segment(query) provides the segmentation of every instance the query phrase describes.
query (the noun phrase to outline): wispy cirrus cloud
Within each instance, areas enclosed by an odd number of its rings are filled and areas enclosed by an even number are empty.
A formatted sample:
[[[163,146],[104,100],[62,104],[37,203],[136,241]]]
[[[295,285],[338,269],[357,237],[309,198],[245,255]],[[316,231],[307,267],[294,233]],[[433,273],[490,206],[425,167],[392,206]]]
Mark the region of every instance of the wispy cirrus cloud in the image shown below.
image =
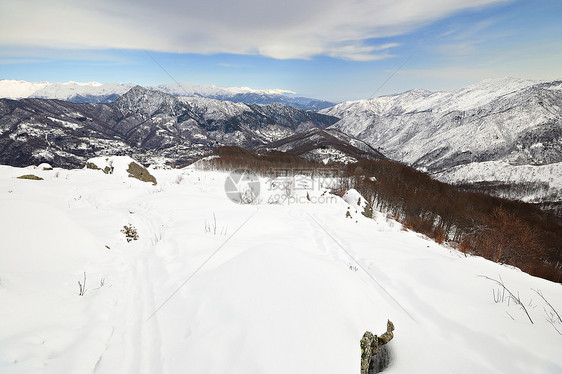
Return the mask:
[[[372,39],[394,36],[409,32],[421,26],[459,11],[507,1],[503,0],[428,0],[421,2],[417,0],[309,0],[304,2],[299,0],[242,0],[234,1],[212,0],[170,0],[158,2],[146,0],[135,0],[78,2],[70,0],[3,0],[0,4],[0,46],[16,46],[73,49],[141,49],[164,52],[205,54],[224,53],[261,55],[277,59],[306,59],[316,56],[325,56],[358,61],[378,60],[390,57],[395,44],[372,45]]]
[[[0,56],[0,65],[24,64],[30,64],[43,63],[47,62],[47,60],[38,58],[1,58]]]
[[[243,68],[249,68],[252,66],[248,64],[229,63],[224,62],[220,62],[215,65],[220,67],[227,68],[238,68],[236,69]]]

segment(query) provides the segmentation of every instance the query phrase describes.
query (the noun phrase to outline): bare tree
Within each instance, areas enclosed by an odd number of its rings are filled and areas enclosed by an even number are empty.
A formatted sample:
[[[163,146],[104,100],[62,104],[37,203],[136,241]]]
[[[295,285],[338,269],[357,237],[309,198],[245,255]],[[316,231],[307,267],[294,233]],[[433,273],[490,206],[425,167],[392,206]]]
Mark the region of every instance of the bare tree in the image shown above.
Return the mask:
[[[79,280],[78,282],[79,288],[79,295],[82,296],[85,294],[86,290],[86,274],[84,271],[83,276],[83,282],[82,284]]]
[[[522,308],[531,323],[534,324],[534,323],[529,314],[525,306],[522,302],[519,296],[515,296],[505,285],[500,275],[498,280],[482,275],[479,276],[494,282],[504,289],[509,295],[511,300]]]

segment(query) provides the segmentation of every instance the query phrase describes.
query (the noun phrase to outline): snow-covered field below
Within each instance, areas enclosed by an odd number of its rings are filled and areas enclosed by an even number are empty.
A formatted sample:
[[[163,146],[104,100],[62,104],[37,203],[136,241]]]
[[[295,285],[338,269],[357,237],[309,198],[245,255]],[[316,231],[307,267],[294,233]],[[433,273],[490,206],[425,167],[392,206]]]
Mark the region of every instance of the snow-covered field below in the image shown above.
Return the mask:
[[[432,176],[447,183],[464,183],[488,181],[492,181],[508,183],[519,183],[542,182],[547,183],[552,187],[558,189],[562,189],[562,162],[544,165],[512,165],[503,161],[489,161],[483,162],[471,163],[454,167],[441,172],[435,173]]]
[[[542,188],[532,188],[528,191],[523,190],[514,192],[502,197],[521,200],[528,203],[547,201],[552,197],[560,196],[562,192],[562,163],[556,163],[545,165],[512,165],[504,161],[489,161],[487,162],[479,162],[460,165],[432,175],[432,177],[449,184],[470,184],[483,182],[492,183],[498,183],[510,185],[541,184]]]
[[[358,212],[357,197],[352,190],[344,199],[325,193],[316,183],[294,185],[292,198],[268,205],[266,198],[253,205],[236,205],[224,193],[226,173],[193,170],[149,170],[158,180],[156,187],[118,173],[107,175],[98,170],[45,170],[0,166],[0,373],[281,373],[357,374],[360,370],[360,339],[367,329],[378,335],[385,331],[388,318],[395,324],[394,339],[388,344],[392,357],[387,373],[562,373],[562,334],[562,325],[535,291],[539,290],[558,312],[562,314],[562,286],[477,257],[469,257],[412,232],[379,213],[373,220]],[[499,279],[522,300],[534,324],[507,295],[498,294],[498,286],[481,275]],[[127,241],[122,227],[129,226],[138,232],[138,240]],[[23,174],[36,174],[45,180],[20,180]],[[78,295],[86,274],[86,292]],[[271,195],[264,178],[261,189]]]

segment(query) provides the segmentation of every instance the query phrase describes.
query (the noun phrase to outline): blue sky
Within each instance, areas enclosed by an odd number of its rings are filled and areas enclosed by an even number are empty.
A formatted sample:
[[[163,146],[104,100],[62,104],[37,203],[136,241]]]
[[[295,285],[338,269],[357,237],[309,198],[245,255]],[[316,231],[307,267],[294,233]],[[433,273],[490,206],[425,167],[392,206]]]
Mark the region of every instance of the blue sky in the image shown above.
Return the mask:
[[[227,86],[245,86],[257,89],[287,89],[301,95],[336,101],[365,98],[420,88],[435,90],[455,89],[483,79],[508,76],[532,79],[562,79],[562,0],[517,1],[497,0],[414,0],[350,0],[346,2],[331,0],[310,0],[306,1],[210,0],[203,2],[172,0],[157,3],[145,0],[97,1],[88,4],[67,0],[3,0],[0,4],[0,79],[15,79],[33,81],[73,81],[126,82],[148,85],[182,82],[193,84]]]

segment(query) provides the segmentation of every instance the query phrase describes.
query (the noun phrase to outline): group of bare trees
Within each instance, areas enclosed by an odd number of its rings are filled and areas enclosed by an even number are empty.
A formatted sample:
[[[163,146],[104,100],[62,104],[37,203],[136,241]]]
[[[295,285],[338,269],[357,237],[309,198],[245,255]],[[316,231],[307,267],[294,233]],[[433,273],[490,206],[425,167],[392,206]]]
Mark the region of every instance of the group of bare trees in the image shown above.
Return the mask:
[[[260,175],[267,176],[278,173],[283,170],[289,171],[292,170],[300,170],[307,173],[314,173],[318,170],[331,168],[321,164],[310,162],[305,159],[295,155],[277,151],[269,151],[257,154],[236,146],[223,146],[214,150],[212,155],[216,158],[211,158],[205,161],[200,162],[200,167],[210,169],[230,171],[238,169],[246,169]]]
[[[558,282],[562,281],[562,228],[553,214],[542,211],[533,205],[502,199],[479,193],[458,191],[455,187],[433,180],[427,175],[393,161],[369,161],[365,160],[347,167],[347,175],[353,178],[355,188],[377,209],[385,212],[403,223],[406,227],[434,238],[438,242],[447,241],[457,246],[461,251],[481,256],[496,262],[514,265],[531,274]]]

